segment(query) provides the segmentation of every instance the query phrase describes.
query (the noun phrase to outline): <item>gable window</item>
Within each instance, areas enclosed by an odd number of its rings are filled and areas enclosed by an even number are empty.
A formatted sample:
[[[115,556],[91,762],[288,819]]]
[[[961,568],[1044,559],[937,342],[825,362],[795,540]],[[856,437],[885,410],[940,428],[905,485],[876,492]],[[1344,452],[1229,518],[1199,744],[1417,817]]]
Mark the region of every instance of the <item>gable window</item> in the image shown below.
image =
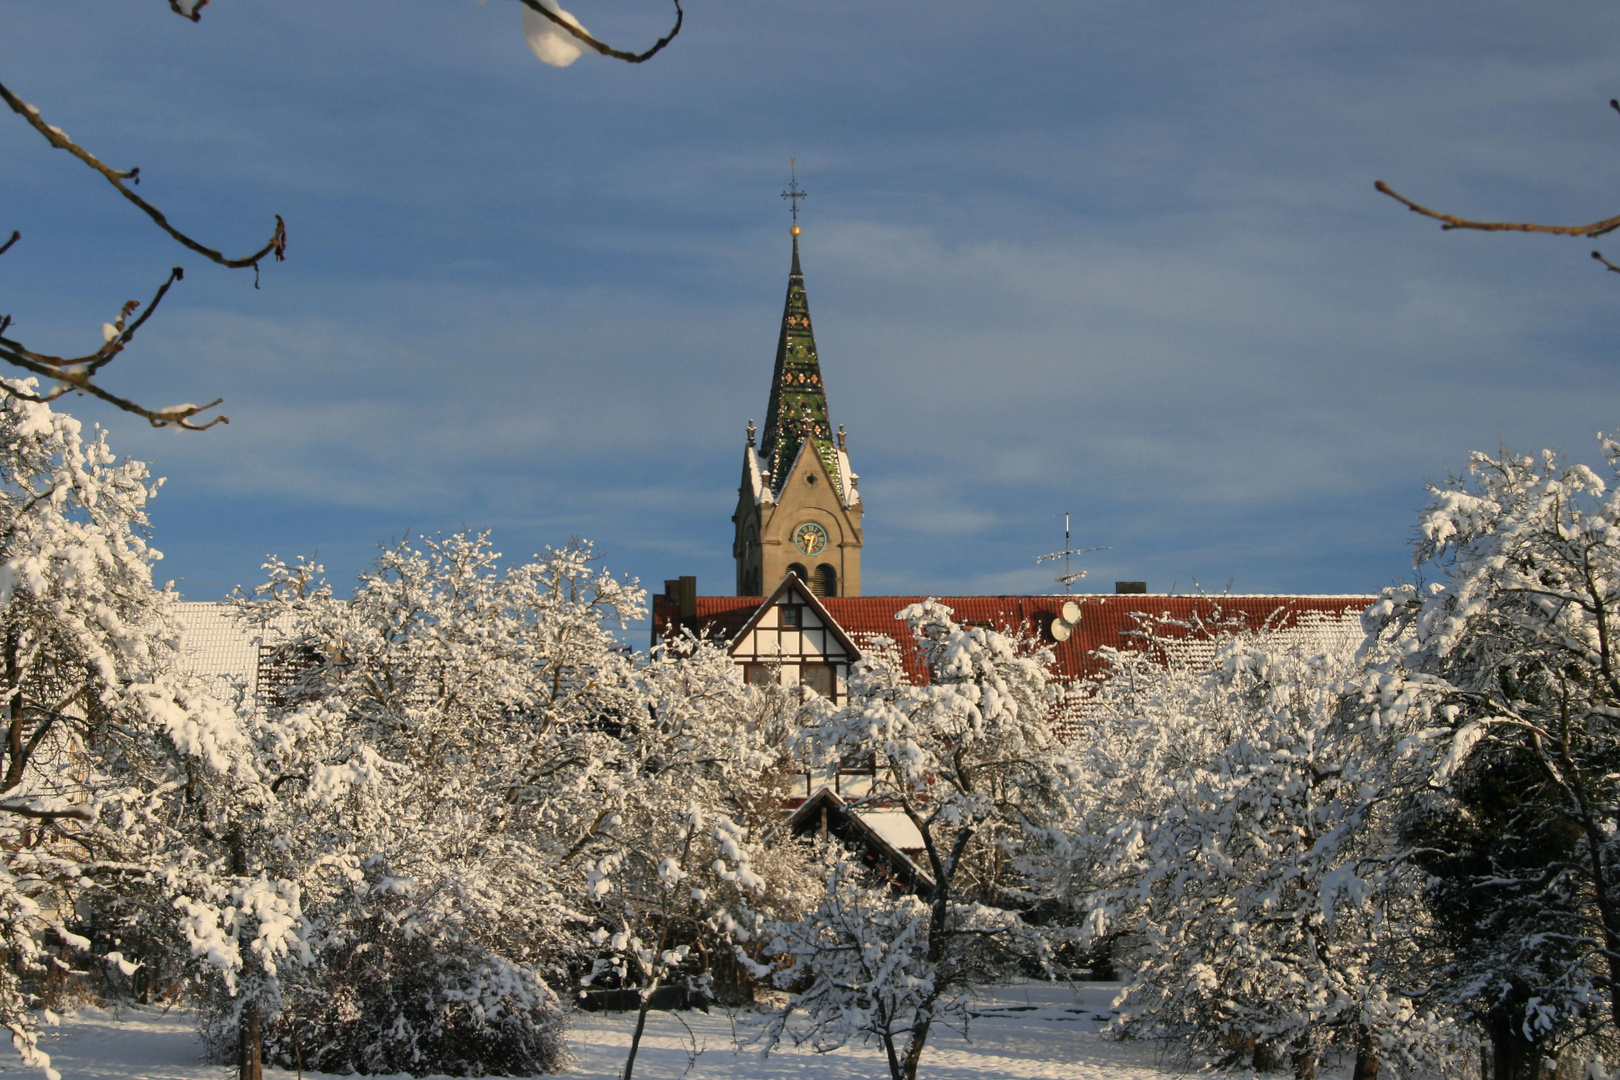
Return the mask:
[[[782,627],[802,628],[803,622],[803,605],[789,604],[780,606]]]
[[[835,685],[833,669],[825,665],[806,665],[800,668],[800,684],[813,690],[821,696],[830,700],[835,698]]]
[[[256,687],[261,702],[279,708],[312,700],[311,695],[297,693],[299,682],[326,662],[319,650],[307,645],[284,645],[280,646],[260,645],[256,676]]]
[[[840,755],[839,772],[844,773],[871,774],[876,772],[876,753],[874,749],[844,751]]]

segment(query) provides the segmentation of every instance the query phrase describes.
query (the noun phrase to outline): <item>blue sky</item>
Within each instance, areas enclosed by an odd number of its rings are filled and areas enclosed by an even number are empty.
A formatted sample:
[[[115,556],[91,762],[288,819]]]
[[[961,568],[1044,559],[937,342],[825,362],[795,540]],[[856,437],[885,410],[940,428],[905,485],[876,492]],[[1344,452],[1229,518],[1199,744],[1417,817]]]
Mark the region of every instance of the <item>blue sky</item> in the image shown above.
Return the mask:
[[[867,505],[866,592],[1047,592],[1065,509],[1092,555],[1083,592],[1134,578],[1157,590],[1371,591],[1411,573],[1408,544],[1427,481],[1464,467],[1470,450],[1553,445],[1592,462],[1597,430],[1620,430],[1620,280],[1589,260],[1592,241],[1441,232],[1373,191],[1374,179],[1458,214],[1577,223],[1619,212],[1620,11],[1611,4],[1311,2],[1189,3],[692,0],[684,33],[640,68],[589,57],[562,71],[539,64],[524,47],[514,0],[216,0],[194,26],[156,0],[10,1],[0,42],[0,79],[109,163],[142,166],[142,191],[189,231],[233,252],[257,247],[278,212],[289,222],[289,260],[253,278],[195,260],[13,116],[0,123],[0,228],[25,234],[0,265],[15,334],[49,352],[87,351],[122,300],[147,297],[172,264],[188,276],[105,382],[152,404],[225,396],[231,425],[202,434],[163,433],[83,399],[69,406],[169,480],[153,511],[165,576],[198,599],[256,580],[263,555],[317,554],[342,586],[388,541],[407,534],[488,527],[509,557],[585,535],[616,570],[650,583],[696,573],[701,592],[731,591],[730,528],[746,421],[763,417],[789,256],[784,188],[791,156],[805,190],[803,260],[833,422],[845,425]],[[576,0],[569,8],[604,38],[641,47],[662,33],[671,12],[652,0]]]

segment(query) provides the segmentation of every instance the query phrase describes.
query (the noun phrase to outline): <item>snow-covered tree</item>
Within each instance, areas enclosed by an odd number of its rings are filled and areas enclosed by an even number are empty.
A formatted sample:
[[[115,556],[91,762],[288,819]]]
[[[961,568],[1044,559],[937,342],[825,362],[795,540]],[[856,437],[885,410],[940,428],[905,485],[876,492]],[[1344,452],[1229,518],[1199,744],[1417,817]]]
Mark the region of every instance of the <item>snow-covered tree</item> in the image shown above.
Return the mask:
[[[124,926],[146,927],[158,951],[185,951],[172,905],[175,885],[209,860],[217,791],[254,782],[246,735],[235,714],[174,672],[179,631],[170,618],[170,598],[153,587],[146,504],[157,490],[143,463],[117,460],[100,431],[88,437],[77,420],[36,401],[32,383],[15,383],[0,398],[0,683],[0,714],[6,733],[0,763],[0,929],[11,963],[0,969],[0,1018],[25,1060],[47,1065],[36,1045],[26,976],[47,961],[69,965],[75,953],[101,952],[122,977],[140,969],[141,933],[122,941]]]
[[[238,605],[245,620],[294,626],[278,657],[292,676],[274,695],[257,735],[262,770],[278,793],[277,806],[251,827],[249,870],[299,881],[316,965],[285,993],[285,1006],[267,1030],[267,1048],[277,1059],[334,1071],[535,1071],[560,1062],[559,1004],[550,986],[563,980],[576,945],[584,859],[623,791],[617,728],[638,707],[631,662],[610,632],[612,625],[642,612],[642,591],[598,570],[583,544],[502,570],[486,536],[458,535],[385,550],[350,598],[336,598],[313,564],[271,561],[268,583]]]
[[[786,954],[793,963],[775,975],[780,986],[802,988],[764,1034],[767,1045],[786,1036],[827,1049],[853,1039],[877,1039],[884,1047],[893,1080],[913,1080],[934,1024],[961,1020],[972,988],[1021,960],[1045,960],[1045,937],[1016,913],[1037,901],[1066,840],[1067,790],[1073,772],[1051,730],[1046,653],[1026,649],[993,629],[960,627],[937,600],[901,610],[929,676],[925,686],[907,685],[900,667],[880,656],[858,664],[851,677],[848,704],[803,737],[819,753],[874,759],[878,768],[867,803],[900,809],[922,835],[928,886],[913,897],[855,880],[848,862],[837,862],[828,874],[824,899],[800,920],[782,923],[768,952]]]
[[[1244,711],[1230,695],[1209,693],[1213,656],[1250,630],[1245,621],[1216,610],[1189,623],[1146,614],[1136,616],[1132,647],[1102,649],[1105,677],[1069,688],[1064,705],[1075,725],[1072,754],[1077,767],[1072,793],[1076,814],[1068,899],[1081,898],[1093,948],[1104,948],[1142,873],[1142,835],[1167,811],[1174,786],[1211,762],[1246,730]]]
[[[1422,911],[1410,899],[1421,876],[1399,859],[1377,807],[1390,792],[1390,760],[1398,755],[1387,739],[1363,739],[1365,724],[1355,709],[1356,667],[1347,649],[1336,655],[1267,650],[1241,637],[1228,643],[1195,708],[1241,718],[1242,730],[1211,759],[1170,778],[1158,813],[1138,826],[1137,879],[1125,893],[1126,916],[1121,927],[1137,942],[1125,959],[1133,974],[1116,1028],[1121,1034],[1169,1039],[1234,1064],[1250,1061],[1264,1070],[1287,1065],[1304,1080],[1329,1050],[1359,1057],[1358,1074],[1368,1075],[1377,1059],[1410,1065],[1443,1041],[1445,1031],[1400,990],[1406,950],[1422,931]]]
[[[1427,694],[1383,672],[1387,643],[1375,637],[1358,649],[1329,635],[1280,640],[1268,628],[1221,620],[1194,627],[1144,618],[1140,647],[1109,655],[1113,672],[1086,701],[1076,753],[1082,820],[1073,850],[1071,895],[1087,918],[1088,938],[1109,941],[1130,974],[1117,1035],[1168,1039],[1191,1055],[1309,1075],[1325,1053],[1354,1056],[1358,1078],[1373,1075],[1382,1063],[1408,1071],[1454,1059],[1458,1034],[1449,1012],[1424,995],[1438,936],[1416,897],[1425,876],[1404,838],[1397,808],[1412,791],[1428,789],[1443,778],[1448,744],[1430,729]]]
[[[759,846],[763,834],[778,823],[794,769],[785,736],[797,713],[793,690],[744,686],[734,662],[713,644],[688,638],[657,649],[635,668],[639,708],[619,719],[618,794],[604,805],[605,817],[585,853],[594,963],[581,980],[582,987],[607,985],[639,992],[639,1009],[623,1076],[630,1080],[648,1011],[659,987],[677,978],[703,995],[712,992],[715,969],[731,971],[735,950],[757,949],[758,930],[764,911],[797,910],[808,883],[799,845]]]
[[[314,564],[272,561],[268,583],[238,603],[243,619],[292,627],[275,658],[286,672],[256,730],[260,768],[277,799],[243,832],[251,872],[297,881],[314,964],[280,987],[281,1010],[266,1027],[267,1049],[277,1059],[332,1071],[537,1071],[562,1061],[559,994],[606,984],[641,990],[644,1005],[666,978],[705,980],[716,952],[727,958],[752,910],[779,904],[752,865],[754,840],[780,816],[780,778],[787,776],[780,697],[743,685],[734,663],[705,641],[636,658],[610,632],[643,611],[643,591],[598,569],[588,546],[580,543],[504,569],[485,535],[460,535],[387,549],[350,598],[336,597]]]
[[[1447,782],[1410,800],[1407,827],[1434,877],[1427,895],[1437,920],[1459,947],[1439,984],[1445,997],[1483,1028],[1493,1043],[1493,1080],[1526,1080],[1574,1041],[1613,1054],[1620,1026],[1620,768],[1620,661],[1616,641],[1620,591],[1620,443],[1603,437],[1603,469],[1565,462],[1550,450],[1534,456],[1475,454],[1467,475],[1436,487],[1423,516],[1417,562],[1438,567],[1445,577],[1427,589],[1388,590],[1379,607],[1380,631],[1398,653],[1384,675],[1392,691],[1429,701],[1434,729],[1450,739]]]

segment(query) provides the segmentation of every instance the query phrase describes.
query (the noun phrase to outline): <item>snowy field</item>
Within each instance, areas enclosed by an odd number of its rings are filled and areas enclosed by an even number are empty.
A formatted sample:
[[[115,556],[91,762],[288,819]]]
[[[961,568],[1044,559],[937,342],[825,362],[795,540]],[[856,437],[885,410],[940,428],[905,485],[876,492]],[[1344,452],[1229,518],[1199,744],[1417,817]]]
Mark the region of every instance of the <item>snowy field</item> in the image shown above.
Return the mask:
[[[1177,1072],[1161,1063],[1155,1046],[1109,1042],[1096,1035],[1116,988],[1109,984],[1086,984],[1077,989],[1034,983],[1002,988],[989,994],[970,1025],[971,1042],[948,1030],[931,1039],[920,1070],[930,1080],[961,1080],[965,1078],[1083,1078],[1087,1080],[1165,1080]],[[636,1076],[648,1080],[673,1080],[684,1075],[696,1080],[876,1080],[887,1075],[879,1047],[853,1047],[823,1056],[786,1046],[762,1060],[756,1052],[734,1052],[733,1019],[721,1010],[711,1013],[651,1014],[638,1058]],[[87,1010],[65,1019],[59,1033],[48,1036],[44,1044],[65,1080],[219,1080],[228,1070],[201,1062],[189,1012],[128,1009],[116,1013]],[[575,1021],[571,1042],[577,1059],[564,1076],[598,1080],[621,1076],[634,1016],[581,1014]],[[265,1076],[290,1077],[294,1074],[268,1069]],[[29,1072],[13,1064],[14,1076]]]

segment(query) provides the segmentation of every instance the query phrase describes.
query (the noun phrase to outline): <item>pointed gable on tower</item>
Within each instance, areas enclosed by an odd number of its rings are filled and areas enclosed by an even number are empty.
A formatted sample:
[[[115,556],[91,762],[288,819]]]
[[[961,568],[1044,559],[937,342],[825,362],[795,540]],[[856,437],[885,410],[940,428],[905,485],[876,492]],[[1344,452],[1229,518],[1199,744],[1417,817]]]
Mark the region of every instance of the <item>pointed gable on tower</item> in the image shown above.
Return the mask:
[[[750,422],[735,522],[734,550],[738,595],[763,595],[791,571],[820,596],[859,596],[862,506],[842,427],[833,432],[812,326],[799,251],[799,227],[792,228],[792,259],[765,420],[756,451],[754,425]]]

